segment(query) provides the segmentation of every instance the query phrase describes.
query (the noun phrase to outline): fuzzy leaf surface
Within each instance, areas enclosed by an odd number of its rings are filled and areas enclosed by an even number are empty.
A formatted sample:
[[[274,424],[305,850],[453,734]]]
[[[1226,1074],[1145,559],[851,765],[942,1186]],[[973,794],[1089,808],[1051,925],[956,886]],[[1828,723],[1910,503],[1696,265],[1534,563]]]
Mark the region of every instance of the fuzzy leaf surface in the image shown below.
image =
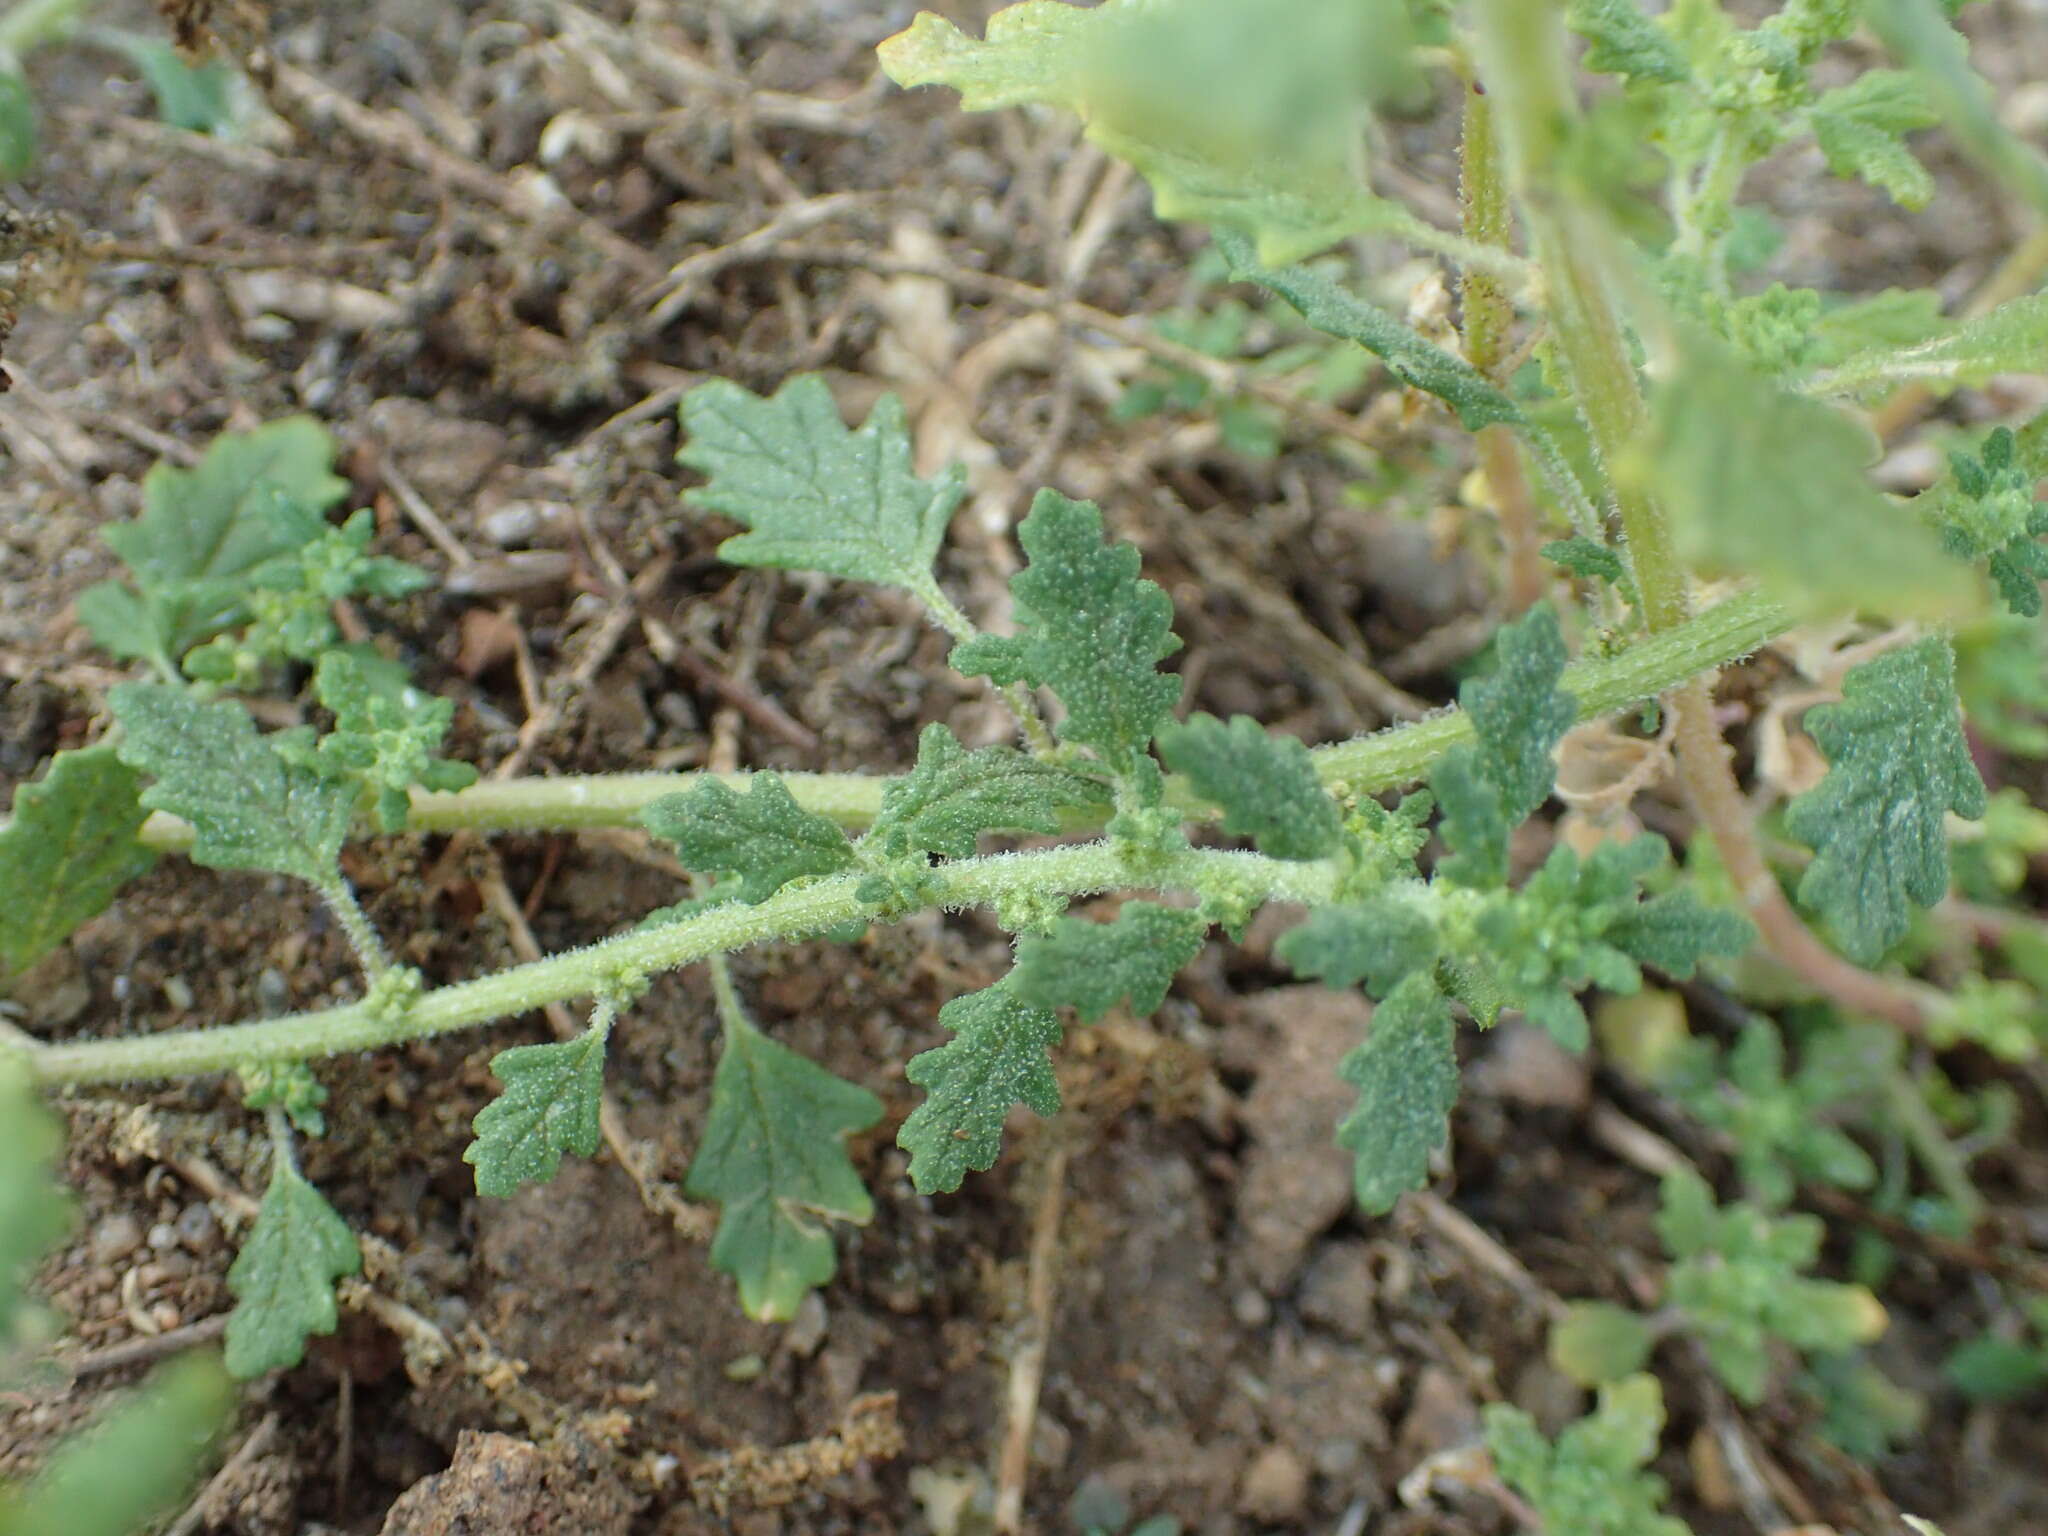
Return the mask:
[[[1862,964],[1872,963],[1907,931],[1913,905],[1930,906],[1947,892],[1950,857],[1942,819],[1947,811],[1970,820],[1984,815],[1989,801],[1964,736],[1956,692],[1954,654],[1945,638],[1931,636],[1851,669],[1844,681],[1844,700],[1809,711],[1806,727],[1830,762],[1821,784],[1792,802],[1785,821],[1789,832],[1816,851],[1797,888],[1801,903],[1821,914],[1846,955]]]
[[[751,904],[765,901],[793,879],[837,874],[855,865],[853,850],[843,832],[828,818],[800,807],[778,775],[764,772],[752,776],[746,794],[738,794],[719,781],[707,779],[686,792],[657,799],[640,813],[641,824],[676,848],[683,863],[697,873],[738,875],[740,899]]]
[[[135,836],[147,816],[139,801],[141,775],[118,759],[110,745],[57,753],[42,779],[17,790],[11,818],[0,834],[0,889],[11,893],[0,905],[0,957],[10,969],[23,969],[50,951],[84,921],[104,910],[122,886],[152,867],[157,856]]]
[[[230,1372],[242,1380],[300,1363],[309,1335],[334,1333],[338,1319],[334,1282],[361,1269],[359,1244],[345,1222],[311,1183],[280,1155],[255,1220],[226,1279],[238,1302],[225,1333],[225,1359]]]
[[[872,1127],[884,1110],[877,1097],[776,1043],[744,1020],[729,1020],[701,1145],[686,1178],[685,1191],[694,1198],[718,1200],[722,1209],[710,1256],[715,1267],[735,1277],[746,1314],[762,1321],[788,1321],[807,1292],[831,1279],[837,1261],[825,1218],[864,1224],[872,1217],[872,1199],[847,1155],[843,1137]]]
[[[498,1097],[480,1111],[474,1122],[475,1139],[464,1152],[464,1161],[474,1166],[477,1194],[506,1199],[527,1183],[545,1184],[555,1177],[565,1152],[584,1158],[593,1154],[599,1141],[606,1045],[606,1032],[593,1029],[572,1040],[512,1047],[495,1055],[490,1068],[504,1085]]]
[[[944,725],[933,723],[920,734],[918,759],[910,773],[887,784],[869,839],[888,858],[929,851],[952,859],[970,857],[981,833],[996,831],[1054,833],[1061,829],[1064,812],[1105,811],[1113,801],[1106,786],[1094,779],[1001,745],[967,751]]]
[[[125,733],[117,750],[122,761],[153,776],[155,782],[141,795],[141,805],[179,815],[194,827],[193,860],[216,868],[273,870],[328,888],[340,878],[336,859],[351,824],[357,794],[356,787],[284,760],[258,732],[246,710],[232,701],[200,702],[182,688],[153,684],[120,684],[109,691],[111,706]]]
[[[2048,371],[2048,294],[2033,294],[2009,301],[1934,338],[1911,346],[1860,353],[1814,379],[1809,386],[1815,393],[1859,395],[1875,389],[1913,381],[1945,394],[1959,387],[1979,387],[1999,374],[2040,374]]]
[[[1502,1480],[1525,1498],[1536,1511],[1545,1530],[1582,1536],[1691,1536],[1684,1522],[1659,1512],[1668,1494],[1664,1480],[1644,1469],[1655,1456],[1665,1421],[1660,1385],[1654,1375],[1640,1374],[1600,1388],[1596,1412],[1563,1428],[1554,1444],[1545,1440],[1531,1415],[1507,1404],[1489,1405],[1482,1414],[1486,1441]]]
[[[1691,73],[1682,50],[1666,31],[1645,14],[1637,0],[1567,0],[1566,25],[1589,42],[1583,61],[1584,68],[1601,73],[1669,83],[1685,81]]]
[[[686,442],[677,461],[708,476],[708,483],[686,494],[693,506],[738,520],[750,530],[719,545],[720,558],[735,564],[808,570],[925,593],[933,589],[932,568],[949,522],[965,487],[964,473],[955,466],[929,481],[915,475],[903,406],[893,394],[879,399],[861,428],[848,430],[823,379],[802,374],[765,399],[725,380],[712,380],[689,391],[680,407]]]
[[[1044,1118],[1057,1114],[1061,1101],[1049,1054],[1063,1034],[1055,1012],[1020,1001],[1005,984],[1000,984],[952,999],[940,1009],[939,1023],[955,1033],[950,1042],[912,1058],[905,1071],[909,1081],[926,1089],[926,1097],[901,1126],[896,1143],[911,1154],[910,1175],[920,1194],[947,1193],[959,1189],[967,1172],[990,1169],[1000,1154],[1002,1128],[1012,1105],[1022,1102]]]
[[[1552,751],[1577,718],[1576,701],[1557,687],[1568,658],[1555,613],[1541,605],[1497,632],[1495,669],[1460,686],[1460,701],[1473,723],[1476,740],[1449,753],[1439,763],[1429,783],[1444,811],[1443,836],[1454,852],[1440,863],[1444,876],[1458,883],[1485,887],[1505,881],[1510,833],[1546,801],[1556,781]]]
[[[1968,615],[1983,605],[1978,581],[1965,567],[1946,557],[1932,531],[1872,487],[1867,472],[1875,447],[1865,430],[1829,406],[1776,389],[1717,345],[1695,336],[1673,378],[1656,392],[1646,455],[1628,467],[1664,499],[1688,562],[1699,568],[1757,577],[1793,612],[1815,618],[1869,610],[1902,617],[1949,618]]]
[[[1061,739],[1094,748],[1116,774],[1129,774],[1180,698],[1181,679],[1158,671],[1157,663],[1181,647],[1171,630],[1172,604],[1163,589],[1139,576],[1140,553],[1128,544],[1104,545],[1100,510],[1047,489],[1040,491],[1018,534],[1031,562],[1010,581],[1019,635],[981,636],[953,648],[952,665],[966,676],[986,675],[999,684],[1022,682],[1051,688],[1067,712],[1058,727]]]
[[[1391,898],[1321,907],[1280,937],[1275,946],[1277,955],[1298,975],[1316,980],[1333,989],[1350,988],[1363,980],[1372,996],[1384,997],[1412,973],[1429,970],[1438,953],[1438,936],[1429,918],[1415,907]]]
[[[1006,983],[1021,1002],[1037,1008],[1074,1007],[1083,1021],[1093,1023],[1126,998],[1133,1013],[1143,1017],[1161,1006],[1175,974],[1199,953],[1208,925],[1196,912],[1139,901],[1125,902],[1114,922],[1099,923],[1064,916],[1048,934],[1026,934],[1018,941],[1016,966]]]
[[[1901,70],[1868,70],[1846,85],[1824,92],[1808,111],[1808,118],[1829,169],[1838,176],[1859,178],[1889,194],[1899,205],[1911,209],[1923,208],[1935,190],[1932,176],[1906,146],[1903,135],[1939,121],[1914,76]]]
[[[23,1292],[35,1268],[71,1226],[72,1207],[57,1181],[63,1138],[61,1123],[41,1102],[25,1069],[11,1057],[0,1056],[0,1124],[7,1128],[0,1136],[0,1370],[5,1368],[23,1304]]]
[[[1183,724],[1170,724],[1159,730],[1159,753],[1170,768],[1186,776],[1198,796],[1224,809],[1223,830],[1230,835],[1251,838],[1263,854],[1282,860],[1310,860],[1325,857],[1336,849],[1341,831],[1340,808],[1320,784],[1306,746],[1296,738],[1272,734],[1256,721],[1240,714],[1227,723],[1199,713]]]
[[[1347,1054],[1338,1071],[1359,1093],[1358,1103],[1338,1127],[1337,1142],[1354,1155],[1356,1192],[1361,1208],[1371,1215],[1385,1214],[1402,1194],[1427,1183],[1429,1157],[1445,1143],[1459,1085],[1453,1023],[1448,1003],[1427,974],[1411,975],[1374,1009],[1367,1038]]]

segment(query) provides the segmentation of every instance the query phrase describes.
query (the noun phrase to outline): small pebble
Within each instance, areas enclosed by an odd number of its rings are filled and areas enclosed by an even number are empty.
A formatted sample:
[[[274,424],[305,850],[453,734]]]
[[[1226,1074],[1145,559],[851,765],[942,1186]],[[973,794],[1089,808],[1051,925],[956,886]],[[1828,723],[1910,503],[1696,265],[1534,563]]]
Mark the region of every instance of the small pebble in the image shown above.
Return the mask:
[[[1237,1505],[1238,1512],[1258,1521],[1277,1524],[1293,1522],[1299,1518],[1306,1507],[1309,1488],[1309,1469],[1299,1456],[1286,1445],[1272,1445],[1261,1452],[1248,1469],[1240,1487]]]
[[[804,1296],[786,1330],[782,1342],[789,1351],[800,1358],[807,1358],[816,1353],[826,1338],[829,1322],[825,1303],[817,1291],[811,1291]]]
[[[98,1262],[110,1264],[126,1257],[140,1247],[143,1241],[143,1230],[138,1220],[129,1213],[117,1213],[104,1218],[94,1229],[91,1242],[92,1254]]]
[[[1232,1300],[1233,1315],[1240,1326],[1250,1329],[1262,1327],[1271,1320],[1272,1308],[1266,1297],[1256,1289],[1248,1287],[1239,1291]]]
[[[187,1206],[177,1218],[176,1227],[180,1241],[188,1251],[203,1255],[216,1245],[219,1233],[218,1221],[208,1203],[200,1201]]]
[[[179,1234],[175,1224],[168,1222],[158,1222],[151,1226],[148,1233],[148,1244],[158,1254],[168,1253],[180,1246]]]
[[[157,1302],[150,1310],[149,1315],[161,1331],[166,1332],[181,1326],[183,1319],[180,1311],[172,1302]]]

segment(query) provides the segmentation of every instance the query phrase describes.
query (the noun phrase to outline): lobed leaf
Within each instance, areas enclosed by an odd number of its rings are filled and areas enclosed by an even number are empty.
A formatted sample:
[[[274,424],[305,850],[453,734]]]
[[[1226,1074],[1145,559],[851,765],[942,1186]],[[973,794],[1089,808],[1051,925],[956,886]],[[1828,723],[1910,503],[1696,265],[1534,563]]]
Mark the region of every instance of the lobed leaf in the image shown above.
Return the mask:
[[[1636,0],[1567,0],[1566,25],[1589,42],[1583,61],[1584,68],[1601,73],[1674,84],[1689,79],[1691,72],[1683,52],[1666,31],[1642,11]]]
[[[1808,389],[1817,394],[1858,396],[1911,381],[1945,393],[1960,387],[1980,387],[2000,374],[2041,374],[2048,371],[2048,294],[2033,294],[2009,301],[1932,339],[1901,347],[1869,350],[1851,356],[1809,382]]]
[[[1198,913],[1140,901],[1125,902],[1114,921],[1104,924],[1065,916],[1047,934],[1025,934],[1018,942],[1016,964],[1006,983],[1019,1001],[1034,1008],[1074,1007],[1083,1021],[1093,1023],[1126,998],[1134,1015],[1149,1015],[1161,1006],[1175,974],[1200,952],[1208,924]]]
[[[915,475],[903,407],[897,396],[884,395],[858,430],[848,430],[824,381],[814,374],[791,378],[773,397],[759,397],[724,379],[701,384],[684,395],[680,419],[687,439],[677,461],[708,476],[708,483],[686,494],[691,505],[741,521],[749,531],[721,543],[718,554],[729,563],[818,571],[853,580],[896,586],[922,596],[935,591],[932,570],[947,527],[965,487],[964,472],[955,465],[929,481]]]
[[[138,799],[142,776],[120,761],[110,745],[57,753],[42,779],[17,790],[10,821],[0,831],[0,889],[10,893],[0,905],[0,961],[19,971],[60,944],[80,923],[106,909],[121,887],[153,866],[157,855],[136,837],[147,815]]]
[[[900,1127],[896,1144],[911,1154],[910,1175],[920,1194],[947,1193],[959,1189],[967,1172],[990,1169],[999,1155],[1003,1125],[1013,1104],[1023,1103],[1045,1118],[1057,1113],[1061,1100],[1048,1053],[1061,1040],[1062,1030],[1055,1012],[1023,1002],[1002,982],[994,986],[952,999],[940,1009],[939,1024],[955,1032],[952,1041],[912,1058],[906,1069],[907,1080],[927,1090],[925,1098]]]
[[[1486,1441],[1502,1480],[1529,1501],[1547,1531],[1583,1536],[1691,1536],[1684,1522],[1659,1512],[1668,1492],[1663,1479],[1643,1470],[1655,1456],[1665,1421],[1660,1385],[1655,1376],[1640,1374],[1600,1387],[1596,1411],[1564,1428],[1554,1444],[1546,1441],[1528,1412],[1505,1404],[1489,1405],[1482,1414]]]
[[[1059,727],[1060,739],[1093,748],[1119,777],[1134,773],[1153,735],[1169,719],[1181,693],[1181,679],[1157,671],[1157,663],[1181,647],[1171,630],[1172,605],[1162,588],[1138,575],[1140,556],[1129,544],[1103,545],[1101,513],[1092,504],[1072,501],[1052,490],[1041,490],[1018,532],[1030,563],[1010,581],[1020,633],[1012,637],[981,636],[953,648],[952,665],[965,676],[986,675],[999,684],[1023,683],[1051,688],[1067,712]]]
[[[788,1321],[807,1292],[831,1279],[836,1266],[832,1240],[820,1217],[864,1224],[872,1217],[872,1200],[846,1153],[844,1136],[867,1129],[882,1117],[883,1105],[872,1093],[833,1075],[770,1039],[744,1019],[729,1018],[703,1138],[684,1185],[689,1196],[718,1201],[723,1209],[710,1254],[713,1265],[736,1278],[744,1311],[759,1321]]]
[[[1934,192],[1933,177],[1904,144],[1905,133],[1934,125],[1939,120],[1914,76],[1900,70],[1868,70],[1847,85],[1824,92],[1806,114],[1829,169],[1838,176],[1859,178],[1884,191],[1904,208],[1924,208]]]
[[[828,818],[800,807],[778,774],[754,773],[743,796],[714,779],[706,779],[684,793],[664,797],[647,806],[637,818],[654,835],[672,844],[691,871],[709,875],[736,874],[740,879],[739,898],[753,905],[766,900],[794,879],[837,874],[855,866],[853,850],[841,829]]]
[[[337,857],[350,826],[356,802],[356,787],[284,760],[258,732],[245,709],[231,701],[201,702],[179,686],[129,683],[112,688],[108,699],[125,732],[117,749],[120,760],[151,775],[155,781],[141,796],[141,804],[183,817],[196,831],[190,856],[199,863],[222,869],[261,869],[294,876],[326,889],[340,880]]]
[[[1943,820],[1948,811],[1969,819],[1984,815],[1989,801],[1963,732],[1956,692],[1954,654],[1945,638],[1931,636],[1852,669],[1844,680],[1844,699],[1809,711],[1806,727],[1830,762],[1821,784],[1792,802],[1785,817],[1788,831],[1816,851],[1797,888],[1800,902],[1822,915],[1846,955],[1860,963],[1870,964],[1907,932],[1913,905],[1930,906],[1947,892],[1950,859]]]
[[[224,1333],[227,1370],[242,1380],[299,1364],[309,1335],[334,1333],[338,1318],[333,1282],[361,1269],[360,1248],[346,1223],[280,1150],[274,1162],[271,1180],[255,1220],[228,1275],[226,1284],[238,1300]]]
[[[920,734],[917,763],[909,774],[890,781],[884,789],[880,809],[867,840],[889,858],[929,852],[953,859],[973,856],[980,834],[994,831],[1050,833],[1061,831],[1065,812],[1102,812],[1113,802],[1101,781],[1001,745],[967,751],[944,725],[933,723]]]
[[[1437,929],[1426,914],[1411,904],[1391,897],[1317,908],[1276,942],[1275,952],[1297,975],[1314,979],[1333,989],[1350,988],[1363,980],[1372,996],[1384,997],[1412,973],[1429,971],[1438,953]]]
[[[1186,776],[1197,796],[1224,809],[1223,830],[1233,836],[1250,837],[1267,856],[1284,860],[1311,860],[1326,857],[1338,847],[1342,826],[1340,809],[1320,783],[1306,746],[1297,739],[1271,734],[1256,721],[1240,714],[1227,724],[1207,714],[1197,714],[1184,724],[1168,724],[1158,733],[1158,749],[1169,768]]]
[[[1359,1102],[1337,1129],[1337,1142],[1354,1154],[1357,1199],[1367,1214],[1380,1215],[1390,1210],[1401,1194],[1427,1184],[1429,1157],[1447,1141],[1449,1116],[1460,1086],[1450,1005],[1427,974],[1413,974],[1374,1009],[1368,1037],[1345,1056],[1339,1074],[1359,1091]]]
[[[1571,1303],[1563,1318],[1551,1326],[1547,1351],[1550,1362],[1580,1386],[1592,1387],[1621,1379],[1642,1370],[1657,1340],[1649,1320],[1633,1310],[1602,1302]]]
[[[526,1183],[545,1184],[555,1177],[565,1151],[586,1158],[595,1152],[600,1135],[607,1029],[593,1028],[573,1040],[513,1047],[495,1055],[490,1068],[504,1085],[500,1094],[474,1117],[475,1140],[466,1148],[462,1159],[474,1167],[477,1193],[485,1197],[508,1198]]]

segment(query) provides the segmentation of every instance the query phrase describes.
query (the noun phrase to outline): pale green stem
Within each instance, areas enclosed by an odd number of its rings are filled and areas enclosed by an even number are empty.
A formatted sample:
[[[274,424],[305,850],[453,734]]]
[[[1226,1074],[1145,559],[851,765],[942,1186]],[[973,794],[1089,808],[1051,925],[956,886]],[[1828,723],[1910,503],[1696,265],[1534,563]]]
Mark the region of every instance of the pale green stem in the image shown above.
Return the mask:
[[[1921,1090],[1902,1068],[1889,1073],[1884,1084],[1886,1104],[1905,1139],[1940,1192],[1972,1223],[1983,1213],[1983,1199],[1970,1179],[1964,1159],[1939,1123]]]
[[[727,956],[722,952],[709,956],[708,967],[712,981],[716,1008],[720,1018],[727,1043],[731,1042],[733,1035],[751,1024],[733,979]]]
[[[390,969],[391,963],[387,949],[345,879],[337,879],[332,885],[317,887],[339,922],[367,979],[374,981]]]
[[[429,992],[403,1010],[364,1003],[240,1024],[103,1041],[67,1042],[20,1054],[18,1060],[45,1085],[172,1078],[232,1070],[253,1063],[299,1060],[378,1048],[462,1029],[578,997],[606,995],[626,976],[647,976],[755,944],[803,938],[879,914],[876,904],[859,898],[866,876],[858,872],[784,889],[759,905],[727,904],[674,924],[631,932],[570,952]],[[1148,859],[1138,875],[1124,851],[1106,843],[986,856],[939,865],[929,872],[931,904],[947,910],[986,906],[1018,895],[1076,898],[1137,886],[1159,891],[1194,891],[1221,885],[1252,900],[1327,903],[1339,874],[1334,861],[1291,863],[1249,853],[1189,849]]]
[[[1030,689],[1020,682],[1000,686],[998,691],[1008,705],[1033,753],[1042,758],[1050,758],[1057,750],[1056,742]],[[977,638],[979,631],[968,616],[946,597],[935,580],[928,580],[913,593],[924,603],[932,619],[960,644]]]

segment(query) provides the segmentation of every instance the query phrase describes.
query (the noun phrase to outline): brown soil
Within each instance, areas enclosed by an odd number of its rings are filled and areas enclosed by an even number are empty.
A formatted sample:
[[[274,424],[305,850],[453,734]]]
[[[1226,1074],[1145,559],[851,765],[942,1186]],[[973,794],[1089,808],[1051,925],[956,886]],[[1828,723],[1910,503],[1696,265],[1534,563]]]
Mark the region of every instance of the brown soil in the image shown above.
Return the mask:
[[[1329,740],[1382,724],[1399,699],[1342,652],[1434,705],[1480,638],[1489,548],[1462,516],[1445,426],[1382,390],[1359,396],[1357,440],[1334,452],[1298,417],[1272,464],[1228,452],[1208,418],[1112,422],[1106,407],[1146,361],[1125,336],[1053,318],[1060,295],[1137,318],[1178,302],[1196,236],[1154,222],[1143,191],[1049,115],[960,116],[949,94],[884,90],[871,57],[909,5],[723,0],[324,5],[276,0],[263,30],[230,6],[216,20],[258,68],[248,131],[213,141],[156,126],[143,88],[104,52],[72,45],[34,59],[48,144],[25,201],[111,243],[43,285],[6,351],[17,384],[0,402],[0,791],[88,733],[111,670],[68,607],[114,564],[93,530],[135,513],[142,473],[228,429],[307,410],[331,425],[388,550],[442,574],[440,590],[360,618],[461,709],[458,748],[490,771],[542,710],[528,773],[736,765],[896,771],[931,719],[983,740],[996,726],[981,692],[944,672],[944,644],[888,594],[720,565],[720,529],[678,513],[674,398],[707,376],[760,388],[823,369],[850,410],[893,388],[911,404],[924,457],[976,466],[942,576],[976,616],[1001,621],[1009,527],[1039,483],[1096,498],[1176,600],[1189,705]],[[740,986],[776,1038],[884,1096],[890,1116],[854,1149],[877,1199],[873,1224],[840,1234],[841,1274],[788,1328],[750,1324],[706,1256],[705,1215],[675,1197],[705,1113],[717,1029],[701,973],[665,977],[614,1033],[609,1076],[647,1192],[607,1154],[509,1202],[479,1202],[460,1157],[498,1048],[548,1035],[543,1019],[321,1067],[334,1134],[306,1148],[306,1169],[370,1244],[339,1335],[247,1396],[230,1463],[186,1529],[232,1533],[972,1531],[957,1503],[992,1486],[1013,1376],[1034,1353],[1033,1236],[1048,1233],[1055,1281],[1025,1507],[1034,1530],[1063,1532],[1073,1491],[1096,1480],[1212,1536],[1255,1529],[1498,1536],[1513,1519],[1465,1461],[1482,1403],[1513,1399],[1554,1429],[1586,1405],[1541,1353],[1555,1297],[1631,1298],[1657,1262],[1654,1177],[1610,1130],[1617,1112],[1685,1137],[1660,1108],[1514,1030],[1478,1040],[1445,1180],[1383,1221],[1358,1216],[1329,1129],[1345,1100],[1331,1073],[1366,1005],[1283,983],[1262,921],[1245,947],[1212,946],[1156,1018],[1077,1033],[1060,1071],[1071,1112],[1052,1127],[1018,1114],[1001,1165],[945,1199],[916,1196],[892,1134],[915,1100],[901,1067],[938,1038],[938,1004],[999,974],[1006,941],[986,920],[923,918],[860,943],[737,956]],[[134,1374],[133,1341],[219,1319],[237,1199],[257,1182],[249,1120],[219,1083],[69,1101],[83,1225],[43,1278],[88,1355],[69,1391],[0,1405],[0,1473],[19,1468]],[[346,946],[289,884],[167,862],[13,991],[28,1027],[54,1037],[179,1028],[352,995]],[[1790,1405],[1743,1414],[1678,1358],[1662,1471],[1702,1536],[1814,1521],[1890,1536],[1897,1504],[1968,1531],[2048,1529],[2048,1489],[2023,1414],[1940,1415],[1921,1447],[1869,1474],[1826,1449]],[[379,928],[437,983],[508,963],[521,938],[490,898],[501,878],[545,951],[600,937],[677,894],[629,838],[507,838],[487,849],[414,836],[355,849],[351,871]],[[2011,236],[1975,177],[1952,166],[1934,210],[1911,219],[1795,157],[1767,174],[1791,226],[1784,275],[1866,288],[1938,277],[1964,292]],[[1907,1244],[1886,1363],[1918,1387],[1969,1318],[1967,1269]],[[1394,125],[1388,157],[1425,199],[1453,196],[1445,112]],[[2048,76],[2048,26],[2010,6],[1998,69]],[[2011,1226],[2048,1191],[2038,1143],[2000,1171]],[[1382,250],[1370,256],[1395,303],[1420,275]],[[1344,494],[1361,473],[1399,487],[1368,511]],[[140,0],[119,0],[107,19],[152,28]]]

